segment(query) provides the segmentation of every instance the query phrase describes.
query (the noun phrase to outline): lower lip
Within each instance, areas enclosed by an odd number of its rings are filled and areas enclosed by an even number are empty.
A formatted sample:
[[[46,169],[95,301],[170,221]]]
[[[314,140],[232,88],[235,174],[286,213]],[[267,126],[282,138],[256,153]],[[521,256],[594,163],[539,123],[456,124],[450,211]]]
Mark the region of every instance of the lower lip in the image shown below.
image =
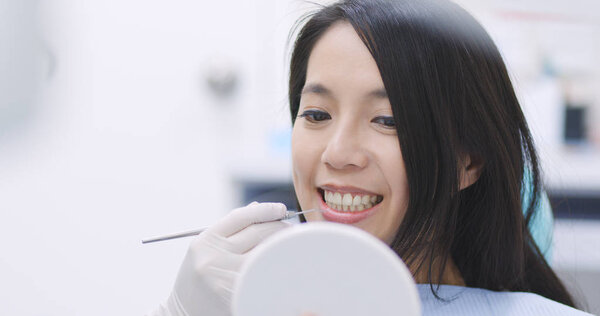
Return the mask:
[[[325,203],[321,196],[320,201],[320,206],[323,211],[322,215],[327,221],[340,222],[338,223],[350,224],[359,222],[365,219],[371,215],[379,209],[380,203],[368,209],[360,211],[352,212],[349,211],[345,212],[339,211],[331,208]]]

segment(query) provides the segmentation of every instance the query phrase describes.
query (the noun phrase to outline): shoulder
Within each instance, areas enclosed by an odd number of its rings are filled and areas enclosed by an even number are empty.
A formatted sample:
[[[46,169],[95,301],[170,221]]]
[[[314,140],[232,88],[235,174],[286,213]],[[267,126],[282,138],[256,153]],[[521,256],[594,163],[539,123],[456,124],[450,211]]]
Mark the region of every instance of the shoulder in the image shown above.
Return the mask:
[[[435,315],[516,315],[525,316],[529,315],[564,316],[579,316],[592,315],[557,302],[556,302],[533,293],[517,292],[498,292],[482,289],[457,286],[443,285],[439,288],[438,294],[442,300],[436,298],[431,291],[429,284],[418,284],[417,286],[421,300],[423,313],[424,316]]]

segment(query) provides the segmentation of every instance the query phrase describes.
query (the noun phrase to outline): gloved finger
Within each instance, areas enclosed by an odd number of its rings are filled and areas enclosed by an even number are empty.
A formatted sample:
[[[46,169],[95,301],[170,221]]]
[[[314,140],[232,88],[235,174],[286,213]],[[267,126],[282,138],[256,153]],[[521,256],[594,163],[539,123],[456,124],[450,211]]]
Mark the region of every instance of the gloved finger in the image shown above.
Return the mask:
[[[285,222],[275,221],[273,222],[269,222],[251,225],[239,232],[227,238],[230,244],[235,246],[235,249],[229,249],[238,254],[246,253],[268,237],[281,230],[291,226],[291,224]]]
[[[218,222],[209,228],[208,230],[215,234],[225,237],[228,237],[253,224],[280,220],[285,217],[287,208],[281,203],[258,203],[254,202],[242,208],[235,209]]]

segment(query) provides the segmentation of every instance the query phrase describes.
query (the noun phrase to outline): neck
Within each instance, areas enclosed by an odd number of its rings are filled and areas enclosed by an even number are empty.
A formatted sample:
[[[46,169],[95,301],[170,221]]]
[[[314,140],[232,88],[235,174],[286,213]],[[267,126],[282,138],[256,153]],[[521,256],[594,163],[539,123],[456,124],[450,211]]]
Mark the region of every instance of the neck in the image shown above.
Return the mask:
[[[434,260],[432,268],[431,283],[440,284],[450,285],[465,286],[465,283],[460,272],[454,263],[452,259],[448,259],[444,268],[443,273],[440,281],[437,272],[440,268],[438,260]],[[424,266],[423,268],[418,270],[411,268],[409,268],[412,273],[416,283],[430,283],[428,276],[429,269]]]

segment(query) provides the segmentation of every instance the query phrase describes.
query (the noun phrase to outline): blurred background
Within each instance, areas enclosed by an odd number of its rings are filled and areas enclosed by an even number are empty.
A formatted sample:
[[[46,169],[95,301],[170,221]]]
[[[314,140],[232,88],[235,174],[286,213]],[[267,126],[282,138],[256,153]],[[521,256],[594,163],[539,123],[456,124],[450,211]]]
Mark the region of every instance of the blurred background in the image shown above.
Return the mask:
[[[158,305],[169,293],[190,239],[141,246],[141,238],[209,225],[231,209],[253,200],[281,200],[293,206],[290,152],[290,124],[286,95],[289,29],[298,17],[314,6],[299,0],[173,1],[124,0],[118,1],[0,0],[0,281],[0,315],[140,315]],[[478,18],[490,33],[503,53],[541,155],[546,185],[556,215],[552,264],[589,312],[600,313],[600,62],[600,2],[593,0],[487,0],[459,0],[460,4]]]

